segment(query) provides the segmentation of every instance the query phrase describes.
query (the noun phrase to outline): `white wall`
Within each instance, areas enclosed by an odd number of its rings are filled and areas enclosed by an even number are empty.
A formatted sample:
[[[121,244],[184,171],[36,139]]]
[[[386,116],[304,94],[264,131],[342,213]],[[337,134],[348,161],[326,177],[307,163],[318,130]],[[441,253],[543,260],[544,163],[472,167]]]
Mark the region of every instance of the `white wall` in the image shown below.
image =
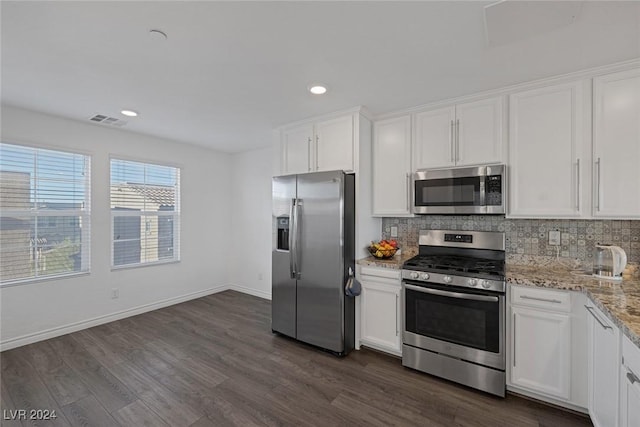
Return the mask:
[[[272,240],[271,207],[272,194],[271,187],[273,169],[272,160],[274,151],[270,148],[233,154],[232,170],[232,203],[230,207],[233,211],[230,230],[220,226],[219,234],[223,241],[231,241],[233,245],[230,249],[234,255],[230,261],[230,282],[232,287],[237,290],[265,298],[271,299],[271,258]],[[224,237],[233,236],[229,240]]]
[[[238,195],[239,189],[248,188],[250,192],[238,200],[247,219],[247,233],[241,233],[239,241],[253,242],[253,233],[262,228],[271,229],[263,223],[271,217],[254,210],[251,201],[255,176],[262,176],[259,153],[242,155],[238,162],[250,175],[234,173],[231,185],[232,156],[198,147],[91,124],[41,114],[14,107],[2,106],[2,142],[22,143],[56,149],[76,150],[92,155],[91,231],[91,273],[87,275],[57,280],[49,280],[2,288],[0,292],[0,349],[10,348],[180,301],[208,294],[227,287],[230,272],[229,259],[243,254],[241,243],[230,250],[229,245],[232,219],[238,210],[231,202],[231,191]],[[181,263],[110,271],[109,159],[110,155],[181,166]],[[239,278],[257,289],[267,289],[270,261],[261,260],[260,268],[264,268],[265,280],[257,287],[257,273],[248,271]],[[271,240],[262,233],[255,235],[255,243],[249,250],[258,254]],[[113,286],[119,288],[120,299],[110,299]],[[233,219],[239,230],[244,219]],[[261,186],[270,186],[270,180],[265,179]],[[270,191],[262,197],[270,199]],[[238,183],[236,177],[245,178]]]

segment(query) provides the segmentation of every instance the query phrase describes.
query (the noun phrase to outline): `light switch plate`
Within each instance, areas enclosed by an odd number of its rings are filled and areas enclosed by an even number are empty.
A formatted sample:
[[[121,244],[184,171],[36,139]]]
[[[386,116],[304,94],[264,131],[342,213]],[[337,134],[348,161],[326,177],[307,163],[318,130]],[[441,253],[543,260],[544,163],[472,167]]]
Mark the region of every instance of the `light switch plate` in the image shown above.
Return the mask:
[[[391,226],[390,229],[390,236],[393,237],[398,237],[398,227],[396,226]]]

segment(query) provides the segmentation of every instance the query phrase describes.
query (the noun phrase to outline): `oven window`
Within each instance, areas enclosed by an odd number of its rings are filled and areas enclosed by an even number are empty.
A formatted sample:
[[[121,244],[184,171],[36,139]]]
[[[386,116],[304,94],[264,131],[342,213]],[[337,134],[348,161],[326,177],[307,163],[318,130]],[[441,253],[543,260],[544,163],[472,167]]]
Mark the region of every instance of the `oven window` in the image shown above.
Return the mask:
[[[432,179],[416,181],[416,199],[416,206],[480,206],[480,177],[463,177],[459,178],[454,178]]]
[[[413,333],[427,337],[499,354],[500,336],[499,301],[493,302],[470,300],[430,294],[407,289],[405,294],[406,302],[406,330]]]

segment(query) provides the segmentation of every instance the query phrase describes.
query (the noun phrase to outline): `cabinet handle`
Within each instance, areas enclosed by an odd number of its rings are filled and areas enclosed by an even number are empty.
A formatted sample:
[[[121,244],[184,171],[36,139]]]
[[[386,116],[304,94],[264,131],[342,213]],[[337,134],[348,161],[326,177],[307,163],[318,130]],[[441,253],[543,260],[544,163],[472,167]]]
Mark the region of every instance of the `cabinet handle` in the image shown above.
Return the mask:
[[[411,190],[411,178],[410,173],[407,173],[406,175],[407,193],[406,208],[408,213],[410,212],[410,208]]]
[[[628,368],[626,368],[628,371],[626,375],[627,379],[632,385],[635,383],[640,381],[640,379]]]
[[[316,145],[315,150],[316,154],[315,158],[316,156],[316,170],[319,170],[319,161],[318,157],[319,148],[318,150],[319,142],[319,137],[317,134],[315,138],[316,140]]]
[[[577,169],[576,173],[577,177],[576,184],[576,209],[579,213],[580,209],[580,203],[581,179],[580,160],[578,157],[577,162],[576,169]]]
[[[513,317],[513,335],[512,333],[513,339],[513,367],[516,367],[516,335],[517,337],[516,330],[516,315],[514,312]]]
[[[598,316],[593,312],[593,307],[588,307],[590,306],[585,305],[585,307],[588,311],[596,320],[605,330],[608,329],[613,329],[611,326],[607,325],[600,320]]]
[[[601,202],[601,191],[600,187],[601,181],[601,161],[600,157],[598,157],[596,163],[595,161],[596,169],[596,210],[600,212]]]
[[[455,127],[454,120],[451,120],[451,124],[450,145],[450,156],[451,162],[455,162],[454,146],[455,144]]]
[[[312,138],[310,137],[308,137],[308,171],[311,171],[311,144]]]
[[[563,302],[561,300],[553,299],[540,298],[536,297],[532,297],[525,295],[521,295],[520,297],[521,299],[525,299],[539,301],[552,303],[556,303],[559,304]]]
[[[396,310],[395,314],[396,326],[396,335],[397,337],[399,333],[398,322],[398,298],[399,298],[398,294],[395,295],[396,303],[396,307],[395,305]]]
[[[460,122],[459,119],[456,119],[456,134],[455,153],[455,160],[457,163],[460,159],[459,154],[459,139],[460,125],[459,127]]]

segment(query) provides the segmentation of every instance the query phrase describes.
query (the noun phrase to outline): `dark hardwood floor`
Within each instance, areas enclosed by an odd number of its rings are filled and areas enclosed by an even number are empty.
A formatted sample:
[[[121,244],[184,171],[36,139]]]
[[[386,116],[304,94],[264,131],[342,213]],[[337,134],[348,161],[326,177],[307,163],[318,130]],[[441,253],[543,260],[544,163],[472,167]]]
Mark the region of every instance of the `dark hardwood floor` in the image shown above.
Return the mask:
[[[401,367],[401,360],[369,350],[354,351],[345,358],[339,358],[286,338],[272,334],[270,328],[270,302],[232,291],[228,291],[5,352],[0,357],[2,371],[1,388],[2,426],[38,425],[73,426],[247,426],[304,425],[323,426],[350,425],[457,426],[544,426],[551,427],[592,425],[587,418],[513,396],[501,399]],[[5,419],[19,409],[56,410],[57,419],[36,422]]]

